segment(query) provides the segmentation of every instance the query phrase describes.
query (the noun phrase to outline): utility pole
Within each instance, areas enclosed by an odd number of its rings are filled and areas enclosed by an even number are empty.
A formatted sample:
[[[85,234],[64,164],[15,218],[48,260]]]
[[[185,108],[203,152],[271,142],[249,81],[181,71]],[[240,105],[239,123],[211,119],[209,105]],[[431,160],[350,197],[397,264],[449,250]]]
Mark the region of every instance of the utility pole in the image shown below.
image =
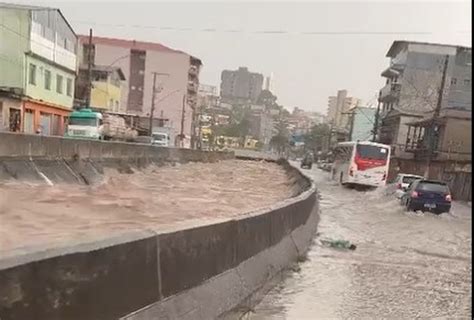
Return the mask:
[[[197,140],[196,133],[196,123],[197,113],[195,109],[195,106],[193,107],[192,108],[191,133],[191,149],[196,149],[197,143],[196,138]]]
[[[373,142],[377,142],[377,135],[379,123],[380,111],[380,107],[381,103],[379,99],[378,102],[375,115],[374,122],[374,126],[372,132],[372,140]]]
[[[432,162],[432,157],[435,149],[434,128],[436,126],[442,106],[443,94],[444,94],[447,72],[448,65],[449,59],[449,55],[445,56],[441,82],[439,89],[438,94],[437,104],[434,110],[433,115],[430,122],[431,126],[428,131],[427,141],[428,145],[425,174],[425,178],[429,178],[431,162]]]
[[[352,139],[352,138],[355,116],[356,111],[355,110],[351,110],[353,111],[345,112],[340,113],[344,115],[349,115],[349,141],[353,140]]]
[[[153,72],[153,76],[152,95],[151,108],[150,112],[149,125],[149,135],[152,136],[153,122],[153,118],[155,109],[156,89],[156,83],[157,73],[155,72]]]
[[[183,94],[182,112],[181,119],[180,137],[180,141],[181,143],[180,147],[183,147],[183,144],[182,146],[185,137],[184,134],[185,113],[186,98],[186,94]]]
[[[151,107],[149,121],[149,135],[152,136],[153,122],[155,107],[156,93],[157,93],[161,92],[162,88],[160,88],[157,90],[156,86],[157,76],[160,75],[164,75],[168,76],[170,75],[166,73],[152,72],[153,76],[152,95]]]
[[[356,111],[353,111],[350,116],[350,120],[349,137],[349,141],[352,141],[352,138],[354,126],[355,117]]]
[[[93,34],[92,27],[89,31],[88,48],[88,53],[87,60],[88,64],[87,85],[86,96],[85,103],[85,107],[88,108],[90,107],[90,103],[92,86],[92,40]]]

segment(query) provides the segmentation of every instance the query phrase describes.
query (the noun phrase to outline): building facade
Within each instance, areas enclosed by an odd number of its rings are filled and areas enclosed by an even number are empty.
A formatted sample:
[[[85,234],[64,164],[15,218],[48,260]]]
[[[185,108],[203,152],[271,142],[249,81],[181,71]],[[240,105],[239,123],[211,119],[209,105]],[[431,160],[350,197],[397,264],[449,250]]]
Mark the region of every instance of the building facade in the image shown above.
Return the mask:
[[[33,6],[0,4],[0,71],[0,109],[2,114],[0,126],[0,130],[5,130],[29,133],[40,133],[46,135],[63,135],[67,118],[72,109],[76,74],[76,59],[77,37],[73,30],[59,9]]]
[[[393,155],[400,157],[410,158],[414,155],[407,151],[405,146],[409,137],[409,124],[423,119],[430,116],[436,108],[439,97],[441,101],[441,110],[464,110],[470,112],[472,107],[471,96],[471,87],[472,75],[471,71],[472,53],[471,48],[439,44],[402,41],[394,41],[386,56],[390,58],[390,66],[380,74],[386,79],[386,83],[379,93],[380,112],[379,141],[384,143],[391,144],[393,148]],[[439,94],[443,76],[444,63],[447,62],[445,80],[442,97]]]
[[[264,150],[268,150],[270,146],[270,142],[274,134],[274,122],[273,118],[269,112],[265,110],[255,110],[251,112],[250,119],[250,132],[251,136],[260,142]]]
[[[199,82],[199,74],[202,64],[200,60],[184,52],[172,49],[161,44],[157,43],[99,37],[94,36],[92,40],[91,55],[93,64],[111,67],[119,67],[123,72],[125,79],[122,84],[120,107],[120,112],[125,112],[146,118],[150,117],[152,106],[152,97],[155,96],[153,117],[159,125],[168,126],[172,132],[172,136],[178,136],[182,131],[187,137],[191,137],[193,115],[197,102],[197,97]],[[79,36],[81,47],[79,51],[80,59],[84,65],[88,62],[87,58],[89,54],[88,36]],[[155,88],[152,88],[155,76]],[[183,113],[183,102],[185,106]]]
[[[246,67],[239,67],[238,70],[230,71],[232,70],[226,70],[222,71],[221,78],[220,93],[221,97],[224,102],[232,102],[245,104],[252,103],[256,103],[262,89],[264,79],[262,74],[250,72]]]
[[[199,84],[198,93],[198,108],[202,109],[206,109],[215,107],[219,105],[219,97],[217,89],[217,87],[215,86]]]
[[[89,93],[89,84],[88,69],[81,67],[79,68],[78,75],[76,82],[75,99],[75,106],[80,107],[85,106],[99,112],[103,111],[114,112],[124,112],[120,105],[121,101],[122,84],[125,80],[125,77],[121,69],[117,67],[96,66],[96,65],[91,68],[91,87]],[[89,105],[86,106],[87,98],[89,94]]]
[[[271,92],[274,92],[274,77],[272,72],[269,76],[265,76],[263,90],[267,90]]]

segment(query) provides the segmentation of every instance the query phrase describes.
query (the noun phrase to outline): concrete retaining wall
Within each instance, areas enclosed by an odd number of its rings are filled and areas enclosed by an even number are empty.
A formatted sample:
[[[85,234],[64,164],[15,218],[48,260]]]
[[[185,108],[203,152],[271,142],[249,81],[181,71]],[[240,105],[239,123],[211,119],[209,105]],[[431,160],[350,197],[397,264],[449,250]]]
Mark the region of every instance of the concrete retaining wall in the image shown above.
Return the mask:
[[[111,167],[123,172],[127,172],[132,168],[141,168],[152,163],[157,164],[168,162],[211,162],[235,157],[233,153],[215,152],[208,152],[195,150],[158,147],[142,144],[70,139],[55,137],[6,133],[0,133],[0,180],[13,179],[36,181],[77,183],[90,184],[99,179],[104,167]]]
[[[67,247],[20,253],[7,257],[0,257],[0,320],[42,319],[52,320],[161,319],[190,319],[205,320],[223,317],[230,311],[246,301],[272,278],[306,252],[316,231],[319,216],[317,194],[314,184],[286,162],[282,161],[295,185],[295,196],[273,206],[244,215],[236,219],[224,220],[207,225],[189,222],[188,226],[177,226],[127,234],[117,237]]]

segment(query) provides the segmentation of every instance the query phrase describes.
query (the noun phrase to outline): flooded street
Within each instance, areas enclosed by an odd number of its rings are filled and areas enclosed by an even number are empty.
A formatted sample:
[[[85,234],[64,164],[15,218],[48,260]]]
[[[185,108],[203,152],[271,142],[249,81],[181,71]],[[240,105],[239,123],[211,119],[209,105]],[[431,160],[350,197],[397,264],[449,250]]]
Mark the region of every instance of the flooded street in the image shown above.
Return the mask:
[[[382,196],[380,190],[363,192],[343,188],[328,179],[328,174],[317,169],[308,172],[313,176],[321,194],[321,218],[315,243],[308,255],[308,260],[302,263],[299,270],[292,272],[256,306],[253,313],[245,315],[244,319],[260,320],[267,319],[403,319],[431,319],[436,318],[471,319],[471,209],[465,205],[455,203],[450,214],[441,215],[405,213],[396,200]],[[356,245],[358,249],[351,251],[331,248],[322,245],[321,240],[347,240]]]

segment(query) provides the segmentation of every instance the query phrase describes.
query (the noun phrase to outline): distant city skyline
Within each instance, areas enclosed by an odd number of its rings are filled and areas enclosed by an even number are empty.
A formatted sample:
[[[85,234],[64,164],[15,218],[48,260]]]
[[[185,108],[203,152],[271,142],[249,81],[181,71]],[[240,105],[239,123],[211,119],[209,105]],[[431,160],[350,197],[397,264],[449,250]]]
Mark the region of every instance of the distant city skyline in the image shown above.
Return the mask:
[[[182,50],[200,58],[204,63],[201,75],[201,82],[219,87],[221,72],[226,69],[233,70],[244,65],[254,72],[268,75],[273,72],[278,81],[274,82],[274,93],[278,98],[278,103],[291,110],[295,107],[325,113],[328,97],[341,88],[347,89],[355,97],[361,98],[366,103],[372,99],[385,80],[379,74],[389,59],[384,56],[394,40],[410,40],[471,46],[471,2],[371,2],[259,3],[243,2],[208,3],[118,2],[114,2],[112,15],[110,2],[94,2],[94,11],[88,5],[92,2],[31,0],[16,2],[59,7],[78,34],[87,34],[90,27],[99,36],[158,42],[175,49]]]

